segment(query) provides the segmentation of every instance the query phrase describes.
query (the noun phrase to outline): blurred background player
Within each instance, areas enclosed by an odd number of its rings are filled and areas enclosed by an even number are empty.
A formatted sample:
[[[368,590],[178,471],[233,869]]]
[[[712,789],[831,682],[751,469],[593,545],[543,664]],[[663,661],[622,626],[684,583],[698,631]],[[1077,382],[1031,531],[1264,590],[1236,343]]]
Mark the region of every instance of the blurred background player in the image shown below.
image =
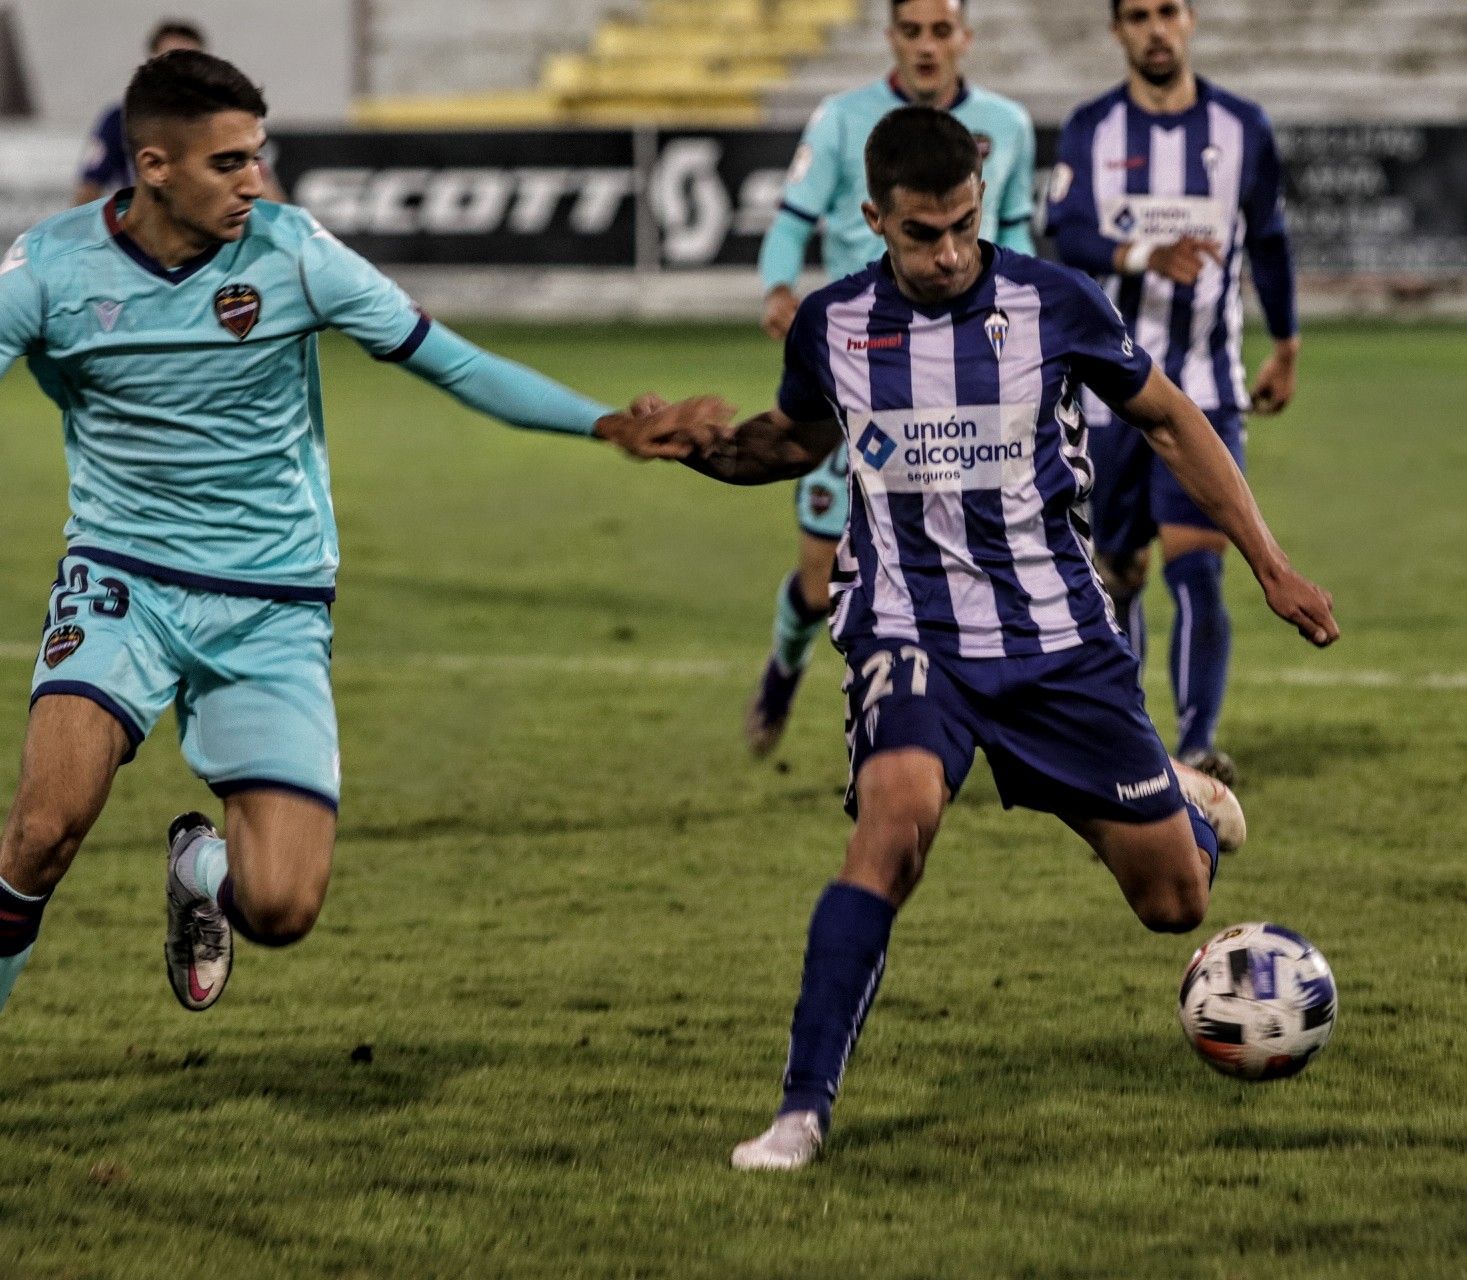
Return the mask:
[[[74,206],[89,203],[133,183],[132,157],[126,142],[122,103],[118,102],[107,107],[98,118],[90,136],[73,200]],[[207,42],[201,28],[192,22],[168,18],[155,27],[146,45],[148,58],[154,58],[174,50],[207,51]],[[262,167],[263,194],[266,199],[284,201],[284,194],[267,167]]]
[[[1196,15],[1186,0],[1112,0],[1113,30],[1129,64],[1127,83],[1076,109],[1064,126],[1051,191],[1048,225],[1063,261],[1099,279],[1142,346],[1205,412],[1241,467],[1244,461],[1244,411],[1277,414],[1293,398],[1299,347],[1294,277],[1282,206],[1280,163],[1264,110],[1193,74],[1189,51]],[[1137,656],[1144,658],[1146,643],[1142,601],[1152,540],[1160,533],[1165,578],[1175,603],[1169,668],[1179,721],[1178,758],[1232,785],[1237,769],[1213,742],[1227,679],[1232,631],[1221,584],[1227,539],[1185,493],[1136,432],[1124,428],[1105,405],[1088,396],[1085,403],[1096,475],[1092,506],[1095,542],[1105,578]],[[1243,316],[1239,296],[1244,248],[1274,346],[1248,398],[1242,361]]]
[[[903,105],[918,104],[949,110],[975,137],[984,162],[989,195],[981,231],[986,239],[1020,252],[1032,253],[1034,130],[1027,112],[1017,103],[964,82],[960,66],[973,41],[962,0],[893,0],[887,36],[896,65],[886,79],[827,99],[811,118],[791,166],[780,209],[762,244],[759,269],[766,293],[761,326],[770,337],[783,342],[799,305],[794,291],[811,234],[823,220],[823,264],[831,280],[854,274],[882,255],[885,247],[861,213],[867,192],[863,150],[871,131],[884,116]],[[781,583],[776,601],[773,648],[746,712],[745,729],[749,749],[758,757],[770,752],[781,736],[816,637],[826,621],[836,544],[844,532],[848,512],[847,453],[843,443],[822,465],[797,483],[796,495],[799,547],[797,568]]]

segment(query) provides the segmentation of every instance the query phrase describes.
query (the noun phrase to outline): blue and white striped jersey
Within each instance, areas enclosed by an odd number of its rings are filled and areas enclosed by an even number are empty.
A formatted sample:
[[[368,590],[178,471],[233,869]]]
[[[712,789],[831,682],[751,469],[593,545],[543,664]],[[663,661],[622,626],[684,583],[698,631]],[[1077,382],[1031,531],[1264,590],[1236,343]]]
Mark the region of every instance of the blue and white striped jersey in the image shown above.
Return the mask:
[[[1261,108],[1198,77],[1195,106],[1168,116],[1146,112],[1120,87],[1076,109],[1063,128],[1050,195],[1048,224],[1063,261],[1098,278],[1140,344],[1203,410],[1240,411],[1249,405],[1242,362],[1241,250],[1247,248],[1260,298],[1274,337],[1290,337],[1296,330],[1293,276],[1283,215],[1280,165],[1269,121]],[[1180,286],[1156,273],[1123,277],[1113,271],[1116,244],[1137,241],[1172,242],[1185,234],[1216,240],[1223,247],[1222,265],[1209,261],[1195,286]],[[1092,426],[1110,420],[1107,409],[1087,397],[1086,407]]]
[[[851,517],[837,556],[833,634],[842,646],[867,637],[901,638],[962,657],[1003,657],[1055,652],[1115,632],[1109,605],[1093,570],[1077,508],[1088,493],[1092,476],[1077,396],[1081,383],[1117,405],[1139,393],[1153,365],[1096,285],[1080,273],[983,242],[986,267],[971,289],[945,305],[918,307],[901,294],[886,259],[813,294],[802,303],[787,342],[779,408],[795,421],[841,420],[850,454]]]

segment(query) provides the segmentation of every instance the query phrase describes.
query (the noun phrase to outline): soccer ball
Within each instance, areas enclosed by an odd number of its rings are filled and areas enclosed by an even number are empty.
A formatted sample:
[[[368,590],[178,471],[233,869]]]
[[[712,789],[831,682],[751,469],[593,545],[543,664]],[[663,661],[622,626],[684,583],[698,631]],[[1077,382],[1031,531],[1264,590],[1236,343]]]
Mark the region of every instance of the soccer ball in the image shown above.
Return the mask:
[[[1196,951],[1186,969],[1180,989],[1179,1016],[1188,1042],[1211,1067],[1226,1075],[1252,1081],[1279,1079],[1299,1073],[1328,1043],[1336,1021],[1337,1002],[1334,978],[1324,957],[1303,935],[1273,923],[1247,923],[1222,930]]]

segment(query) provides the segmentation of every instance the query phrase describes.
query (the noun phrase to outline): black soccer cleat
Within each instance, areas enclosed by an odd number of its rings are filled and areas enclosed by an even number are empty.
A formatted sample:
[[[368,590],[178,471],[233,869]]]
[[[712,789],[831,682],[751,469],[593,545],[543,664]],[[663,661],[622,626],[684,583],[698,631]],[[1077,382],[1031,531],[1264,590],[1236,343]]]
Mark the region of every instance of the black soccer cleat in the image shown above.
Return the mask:
[[[763,758],[773,750],[783,735],[804,670],[786,671],[775,655],[771,653],[761,674],[759,683],[746,709],[744,727],[746,741],[751,754],[757,758]]]

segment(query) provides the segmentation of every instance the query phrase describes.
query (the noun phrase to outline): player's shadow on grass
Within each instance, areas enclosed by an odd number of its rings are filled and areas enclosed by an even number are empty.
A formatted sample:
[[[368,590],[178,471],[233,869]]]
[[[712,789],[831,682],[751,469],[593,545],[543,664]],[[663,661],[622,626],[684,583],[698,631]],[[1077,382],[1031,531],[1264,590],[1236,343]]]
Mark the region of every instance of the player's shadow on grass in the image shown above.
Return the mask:
[[[1374,761],[1395,753],[1400,748],[1385,738],[1378,724],[1361,720],[1342,723],[1303,725],[1283,722],[1239,727],[1229,741],[1245,779],[1313,779],[1334,765]]]
[[[74,1059],[62,1065],[49,1058],[40,1070],[13,1074],[0,1092],[0,1099],[74,1095],[77,1084],[95,1084],[82,1111],[88,1130],[103,1139],[112,1128],[122,1133],[146,1117],[200,1115],[221,1106],[262,1099],[307,1121],[391,1111],[433,1097],[453,1077],[504,1063],[510,1051],[481,1041],[457,1040],[410,1045],[329,1043],[208,1050],[181,1045],[167,1050],[130,1050],[120,1057]],[[12,1115],[6,1126],[13,1137],[43,1140],[75,1129],[78,1107],[37,1107],[32,1115]]]

